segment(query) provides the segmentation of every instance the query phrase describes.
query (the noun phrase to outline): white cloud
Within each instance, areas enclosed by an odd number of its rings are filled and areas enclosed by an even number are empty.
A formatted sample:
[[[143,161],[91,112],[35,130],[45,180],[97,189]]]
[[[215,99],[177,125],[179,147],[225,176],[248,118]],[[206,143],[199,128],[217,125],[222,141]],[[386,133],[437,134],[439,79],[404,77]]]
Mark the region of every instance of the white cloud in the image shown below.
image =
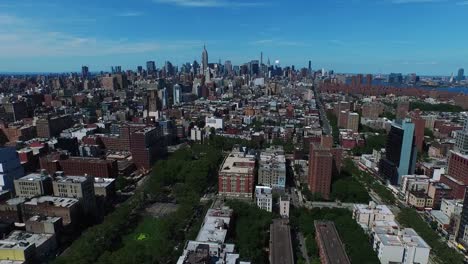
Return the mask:
[[[0,58],[39,57],[45,56],[52,57],[92,56],[141,53],[165,50],[185,50],[203,45],[196,41],[179,41],[163,42],[154,40],[134,41],[130,41],[127,39],[115,39],[87,37],[60,32],[47,30],[37,25],[32,21],[24,20],[12,15],[0,14]]]
[[[165,4],[170,4],[178,6],[187,7],[249,7],[262,6],[266,5],[266,3],[260,2],[241,2],[233,0],[152,0],[156,3]]]
[[[129,12],[119,13],[115,16],[126,17],[138,17],[143,15],[143,13],[142,12],[128,11]]]

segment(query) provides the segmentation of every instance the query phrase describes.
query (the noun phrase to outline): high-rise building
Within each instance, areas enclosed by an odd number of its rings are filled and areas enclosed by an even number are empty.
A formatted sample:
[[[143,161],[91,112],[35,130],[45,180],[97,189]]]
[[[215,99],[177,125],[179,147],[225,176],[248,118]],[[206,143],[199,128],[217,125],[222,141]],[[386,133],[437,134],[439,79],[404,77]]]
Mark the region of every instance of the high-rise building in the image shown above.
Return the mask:
[[[24,176],[24,170],[20,162],[18,154],[14,148],[0,148],[0,190],[8,190],[13,193],[14,191],[14,180]]]
[[[147,92],[147,109],[150,113],[152,112],[156,112],[161,109],[161,107],[158,94],[158,90],[156,89],[148,89]]]
[[[111,70],[112,74],[118,74],[122,73],[122,69],[121,66],[115,66],[111,67]]]
[[[421,152],[423,151],[424,133],[426,121],[421,117],[419,108],[418,110],[417,108],[412,114],[412,115],[411,119],[415,126],[415,141],[418,151]]]
[[[181,103],[182,95],[182,88],[179,84],[175,84],[173,88],[173,105],[179,105]]]
[[[464,74],[464,70],[465,69],[461,68],[458,70],[457,81],[459,82],[463,81],[465,78]]]
[[[224,68],[225,74],[229,74],[229,75],[233,74],[233,66],[231,61],[227,60],[226,62],[225,60]]]
[[[309,59],[308,68],[308,73],[311,74],[312,72],[312,67],[311,62]]]
[[[142,129],[136,131],[131,134],[130,139],[130,151],[132,155],[133,161],[138,169],[149,170],[154,164],[158,160],[165,156],[167,151],[161,126],[156,127],[146,127]]]
[[[286,184],[286,161],[282,147],[274,147],[267,149],[261,153],[259,162],[258,179],[258,184],[274,188],[280,189],[284,189]]]
[[[466,118],[464,123],[463,130],[457,132],[455,148],[455,150],[461,153],[461,154],[468,155],[468,118]]]
[[[379,169],[379,173],[385,178],[389,180],[392,185],[400,185],[402,175],[410,175],[414,174],[417,155],[414,132],[415,130],[415,125],[407,119],[402,121],[393,123],[389,132],[386,145],[386,157],[380,160]]]
[[[250,74],[253,75],[258,75],[259,73],[260,68],[259,64],[260,65],[258,60],[252,60],[250,63]]]
[[[461,215],[459,228],[458,231],[457,238],[458,242],[465,246],[466,248],[468,245],[468,192],[468,187],[465,191],[465,194],[463,203],[463,207]]]
[[[351,130],[354,132],[358,132],[359,126],[359,114],[354,112],[349,112],[348,114],[348,118],[346,126],[346,128]]]
[[[388,78],[388,83],[391,84],[401,84],[403,81],[403,77],[401,73],[391,73]]]
[[[89,68],[86,66],[82,66],[82,78],[84,79],[88,79],[89,75]]]
[[[310,147],[309,158],[309,169],[308,182],[309,188],[312,193],[321,195],[322,198],[329,199],[333,167],[333,156],[330,149],[326,148],[319,144],[315,143],[311,143]]]
[[[148,74],[152,74],[156,72],[156,68],[155,61],[147,61],[146,64],[147,72]]]
[[[203,75],[208,67],[208,53],[206,49],[206,47],[205,45],[202,53],[202,64],[201,67],[202,65],[201,73],[202,71]]]

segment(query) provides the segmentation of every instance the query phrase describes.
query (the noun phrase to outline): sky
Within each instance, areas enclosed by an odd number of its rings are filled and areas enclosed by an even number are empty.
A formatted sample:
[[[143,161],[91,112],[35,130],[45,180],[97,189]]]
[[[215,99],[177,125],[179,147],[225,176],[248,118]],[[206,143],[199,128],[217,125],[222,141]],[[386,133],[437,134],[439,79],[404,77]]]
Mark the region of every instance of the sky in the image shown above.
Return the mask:
[[[207,47],[210,62],[230,60],[236,65],[255,59],[260,59],[260,52],[264,53],[264,62],[279,60],[281,65],[294,65],[298,68],[306,67],[310,59],[314,70],[324,68],[346,73],[388,73],[392,72],[415,73],[423,75],[449,75],[457,72],[458,67],[468,68],[468,0],[328,0],[324,1],[308,0],[111,0],[0,0],[0,72],[59,72],[80,71],[82,65],[88,65],[91,71],[109,71],[111,66],[121,65],[123,69],[135,69],[139,65],[145,66],[148,60],[155,60],[158,68],[167,60],[176,65],[196,60],[200,63],[203,44]]]

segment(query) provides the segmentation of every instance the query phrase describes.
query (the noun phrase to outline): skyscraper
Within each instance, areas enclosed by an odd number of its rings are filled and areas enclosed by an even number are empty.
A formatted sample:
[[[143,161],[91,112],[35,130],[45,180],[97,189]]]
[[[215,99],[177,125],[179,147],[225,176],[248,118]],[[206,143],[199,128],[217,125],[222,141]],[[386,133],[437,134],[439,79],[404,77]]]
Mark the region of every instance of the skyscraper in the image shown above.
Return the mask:
[[[457,132],[455,148],[455,150],[459,152],[464,155],[468,155],[468,118],[466,118],[464,123],[463,130]]]
[[[155,73],[156,69],[155,62],[153,61],[147,61],[146,65],[148,74],[152,74]]]
[[[181,102],[182,89],[180,85],[179,84],[175,84],[173,88],[173,104],[176,105],[180,104]]]
[[[312,67],[311,62],[309,59],[308,68],[308,73],[311,74],[312,72]]]
[[[86,66],[82,66],[82,77],[83,79],[87,79],[89,75],[89,68]]]
[[[458,70],[457,81],[460,82],[465,79],[464,74],[464,70],[465,69],[461,68]]]
[[[329,199],[333,167],[333,156],[330,149],[322,146],[321,144],[311,143],[310,147],[308,183],[310,191],[315,194],[320,194],[324,199]]]
[[[415,139],[414,132],[415,134],[415,125],[409,120],[404,120],[402,121],[398,121],[393,123],[387,138],[386,151],[386,157],[380,160],[379,168],[379,172],[384,178],[389,180],[392,185],[399,185],[401,182],[401,176],[414,174],[416,162],[417,154]]]
[[[225,62],[224,68],[225,74],[229,74],[229,75],[233,73],[233,69],[232,62],[228,60],[226,61]]]
[[[202,72],[205,73],[205,72],[208,67],[208,53],[206,49],[206,47],[205,45],[202,53]]]

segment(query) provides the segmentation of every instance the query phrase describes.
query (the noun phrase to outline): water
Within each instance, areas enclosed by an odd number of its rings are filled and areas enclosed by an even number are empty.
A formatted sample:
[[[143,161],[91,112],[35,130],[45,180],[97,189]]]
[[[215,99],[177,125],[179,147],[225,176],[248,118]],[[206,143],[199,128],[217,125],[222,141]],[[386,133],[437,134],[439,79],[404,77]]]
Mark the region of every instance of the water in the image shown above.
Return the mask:
[[[468,95],[468,87],[443,87],[439,88],[436,88],[435,89],[435,90],[442,91],[446,91],[456,93],[463,93]],[[430,90],[434,89],[434,88],[425,87],[424,88],[424,89],[428,89]]]

